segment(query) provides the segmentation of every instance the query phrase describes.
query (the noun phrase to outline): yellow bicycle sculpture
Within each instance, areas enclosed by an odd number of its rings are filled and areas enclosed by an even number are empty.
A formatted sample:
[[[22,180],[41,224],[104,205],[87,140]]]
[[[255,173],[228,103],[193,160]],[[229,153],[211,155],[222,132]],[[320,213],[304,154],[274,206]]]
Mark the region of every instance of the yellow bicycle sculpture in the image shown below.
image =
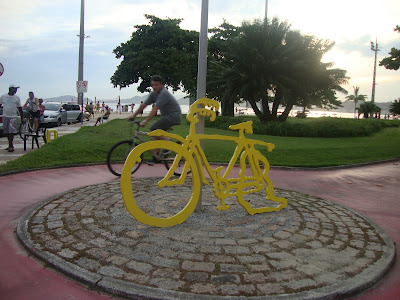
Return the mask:
[[[205,175],[204,168],[209,175],[209,179],[213,182],[213,192],[220,201],[220,205],[216,209],[225,210],[230,207],[225,204],[225,199],[232,196],[236,196],[238,203],[243,206],[250,215],[280,210],[287,206],[287,199],[274,196],[273,185],[268,175],[269,165],[267,158],[260,153],[255,147],[256,145],[263,146],[270,152],[274,148],[273,144],[246,138],[245,134],[253,134],[252,121],[245,122],[235,125],[230,125],[230,130],[239,130],[239,137],[217,135],[196,134],[195,125],[199,120],[198,116],[210,117],[211,122],[215,120],[219,105],[217,101],[202,97],[191,105],[187,119],[190,123],[190,131],[186,139],[178,135],[161,130],[156,130],[148,134],[152,136],[165,136],[178,142],[167,140],[150,141],[139,145],[133,149],[127,158],[121,176],[121,192],[126,207],[133,217],[144,224],[160,227],[174,226],[183,222],[189,217],[196,207],[201,189],[201,184],[210,184]],[[192,193],[190,199],[184,199],[188,202],[180,211],[169,217],[152,216],[143,211],[136,203],[132,190],[132,184],[131,171],[134,165],[141,160],[142,154],[147,151],[161,148],[165,151],[172,151],[176,153],[171,167],[164,177],[157,184],[159,188],[184,185],[187,178],[191,176]],[[221,173],[224,167],[220,166],[213,169],[209,163],[200,144],[200,140],[225,140],[237,143],[232,157],[223,175]],[[266,199],[280,204],[253,208],[248,201],[244,200],[245,195],[261,191],[266,188]],[[228,178],[238,160],[240,167],[239,176],[235,178]],[[176,168],[184,162],[184,168],[180,176],[173,175]],[[251,175],[245,175],[248,167]]]

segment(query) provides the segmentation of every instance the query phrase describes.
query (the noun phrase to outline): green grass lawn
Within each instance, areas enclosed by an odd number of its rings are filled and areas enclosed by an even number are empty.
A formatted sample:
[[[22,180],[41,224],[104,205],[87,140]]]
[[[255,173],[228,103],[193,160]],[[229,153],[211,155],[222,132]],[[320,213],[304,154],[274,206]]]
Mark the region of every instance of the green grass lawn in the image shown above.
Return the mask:
[[[345,165],[377,161],[395,158],[400,158],[400,127],[389,127],[367,137],[323,138],[285,137],[253,134],[246,137],[275,144],[275,149],[271,152],[260,149],[273,166],[316,167]],[[17,159],[0,166],[0,175],[12,171],[19,171],[40,168],[96,163],[105,163],[107,154],[112,145],[121,140],[128,139],[132,136],[132,124],[121,119],[117,119],[96,127],[83,127],[78,132],[58,138],[50,143]],[[220,141],[206,141],[204,143],[205,152],[210,162],[228,162],[235,146],[232,142]],[[237,136],[237,132],[212,128],[205,128],[205,134],[212,134]],[[175,126],[173,132],[185,137],[189,131],[189,124],[184,124],[179,126]]]

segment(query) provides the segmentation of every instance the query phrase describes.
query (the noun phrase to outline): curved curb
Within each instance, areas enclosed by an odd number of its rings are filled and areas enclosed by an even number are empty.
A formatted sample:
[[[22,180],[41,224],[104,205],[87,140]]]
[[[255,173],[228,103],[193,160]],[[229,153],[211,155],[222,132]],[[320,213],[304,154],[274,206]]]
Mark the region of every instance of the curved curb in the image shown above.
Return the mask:
[[[375,165],[393,162],[400,162],[400,158],[393,158],[391,159],[381,160],[355,164],[342,165],[321,167],[303,167],[281,166],[277,166],[271,165],[269,169],[286,170],[295,170],[314,171],[318,171],[348,169],[367,166]],[[40,168],[36,168],[23,170],[11,171],[0,173],[0,177],[18,174],[21,173],[31,172],[43,170],[47,170],[67,168],[83,167],[88,166],[92,166],[107,165],[107,163],[101,162],[94,162],[90,163],[76,164],[69,165],[57,166]],[[228,165],[228,163],[215,162],[211,162],[211,165]]]

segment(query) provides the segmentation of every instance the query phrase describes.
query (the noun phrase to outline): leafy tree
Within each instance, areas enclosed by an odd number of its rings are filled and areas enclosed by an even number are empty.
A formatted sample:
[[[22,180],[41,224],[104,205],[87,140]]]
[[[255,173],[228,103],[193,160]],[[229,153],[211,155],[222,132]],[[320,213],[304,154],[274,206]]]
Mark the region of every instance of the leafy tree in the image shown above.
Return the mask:
[[[298,105],[308,107],[313,105],[326,106],[335,106],[340,104],[335,95],[336,91],[347,93],[340,85],[347,82],[346,71],[338,69],[329,69],[332,64],[321,62],[322,56],[334,46],[332,42],[317,39],[312,36],[302,35],[297,31],[290,30],[290,25],[286,22],[280,22],[276,17],[271,21],[264,22],[257,20],[252,23],[243,23],[239,30],[240,34],[234,38],[229,45],[229,51],[222,53],[223,60],[217,61],[212,65],[210,85],[218,86],[221,93],[222,102],[227,101],[246,101],[250,104],[258,118],[262,121],[276,120],[285,121],[293,106]],[[285,106],[284,112],[278,118],[277,113],[279,105]],[[261,101],[261,109],[257,106]],[[268,106],[272,101],[272,108]]]
[[[138,91],[142,92],[149,91],[151,76],[157,74],[162,75],[166,85],[171,87],[175,91],[183,89],[183,91],[193,95],[196,94],[197,84],[197,66],[198,42],[199,32],[184,30],[179,27],[182,19],[161,19],[151,15],[144,15],[150,22],[146,25],[136,25],[130,40],[115,48],[113,51],[117,59],[123,59],[111,79],[111,83],[116,87],[124,88],[132,84],[141,81],[138,87]]]
[[[391,55],[389,57],[385,57],[382,61],[381,60],[379,66],[383,66],[387,69],[396,70],[398,70],[400,66],[400,50],[393,47],[389,53],[387,54]],[[394,29],[394,31],[396,31],[400,33],[400,26],[397,25]]]
[[[350,101],[354,101],[355,106],[354,107],[354,113],[356,117],[356,111],[357,103],[360,101],[365,101],[367,97],[368,96],[359,94],[359,87],[356,86],[355,88],[353,85],[354,94],[352,95],[346,96],[346,99]]]
[[[361,104],[360,105],[356,110],[358,110],[358,115],[359,117],[362,113],[364,118],[370,118],[368,117],[375,115],[373,114],[381,111],[381,109],[373,102],[365,102]]]
[[[213,70],[213,64],[215,72],[208,72],[207,91],[208,97],[210,97],[221,102],[221,107],[222,115],[227,116],[234,116],[234,104],[241,102],[238,97],[231,96],[227,97],[224,89],[224,85],[220,84],[219,80],[214,79],[220,79],[220,71],[217,65],[223,65],[229,68],[231,62],[227,59],[226,54],[232,46],[233,40],[240,35],[240,28],[230,24],[223,20],[223,23],[217,27],[208,30],[211,35],[208,43],[209,61],[209,65]]]
[[[393,100],[395,101],[391,103],[389,108],[389,112],[393,114],[394,115],[400,115],[400,98],[395,100]]]

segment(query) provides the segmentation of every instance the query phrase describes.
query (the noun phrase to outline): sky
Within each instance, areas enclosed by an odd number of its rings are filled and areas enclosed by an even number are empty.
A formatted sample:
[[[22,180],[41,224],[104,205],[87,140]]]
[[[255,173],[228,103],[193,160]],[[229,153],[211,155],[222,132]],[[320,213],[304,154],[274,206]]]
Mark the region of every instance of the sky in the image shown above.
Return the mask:
[[[340,0],[332,1],[310,0],[268,0],[268,18],[278,17],[282,21],[288,20],[292,29],[298,30],[303,34],[310,34],[322,39],[328,39],[335,42],[334,48],[324,57],[324,61],[335,63],[334,67],[347,70],[347,74],[350,78],[349,84],[342,86],[352,95],[354,86],[360,87],[360,93],[371,99],[375,51],[370,50],[370,41],[378,41],[379,50],[377,60],[375,102],[389,102],[400,97],[400,71],[388,70],[379,66],[379,61],[386,56],[392,47],[400,48],[400,34],[392,30],[400,23],[398,17],[400,10],[400,1],[396,0]],[[0,5],[0,62],[4,67],[4,72],[0,79],[0,94],[8,93],[9,84],[16,84],[21,87],[17,93],[23,101],[28,97],[28,92],[33,91],[37,97],[44,99],[67,95],[76,95],[76,82],[78,78],[80,18],[81,0],[15,0],[11,1],[1,0]],[[88,80],[88,91],[84,94],[84,98],[95,99],[126,99],[136,96],[143,96],[134,85],[121,89],[112,87],[110,79],[120,62],[112,52],[116,47],[130,39],[135,26],[149,23],[143,15],[148,14],[161,18],[182,18],[181,28],[200,31],[201,0],[85,0],[85,32],[84,49],[84,80]],[[225,20],[230,23],[239,26],[242,22],[265,18],[265,0],[253,0],[249,1],[237,0],[209,0],[208,28],[216,27]],[[345,95],[338,94],[340,100],[345,101]],[[185,96],[178,92],[175,97]]]

